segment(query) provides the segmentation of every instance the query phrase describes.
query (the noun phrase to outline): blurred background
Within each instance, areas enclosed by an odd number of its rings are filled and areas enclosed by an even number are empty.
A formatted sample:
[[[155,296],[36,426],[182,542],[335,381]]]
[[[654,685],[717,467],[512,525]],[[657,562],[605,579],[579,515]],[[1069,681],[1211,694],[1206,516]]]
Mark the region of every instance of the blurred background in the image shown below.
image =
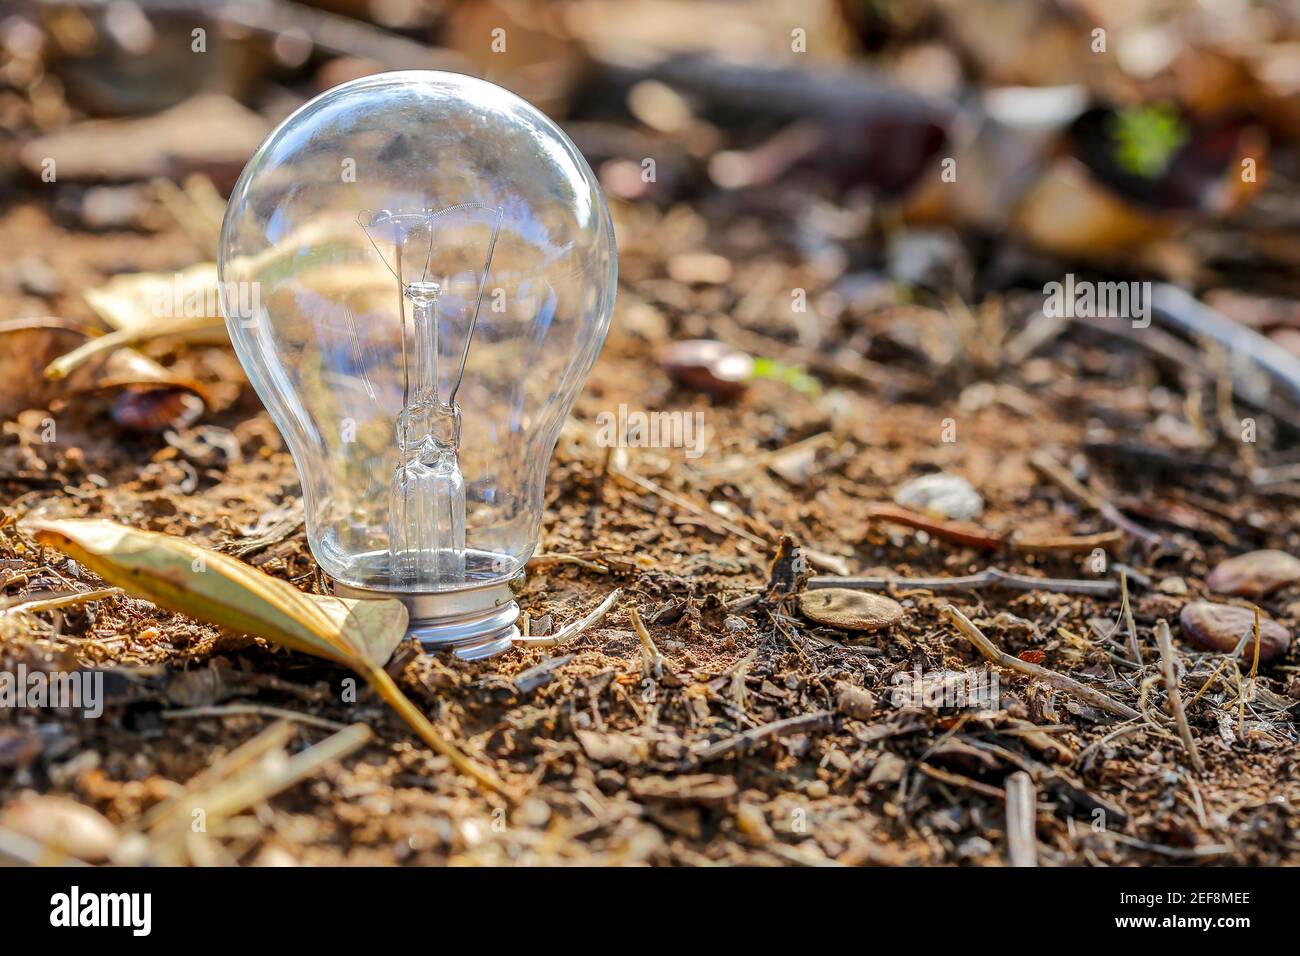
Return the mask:
[[[724,339],[735,347],[799,346],[789,359],[908,390],[907,373],[953,364],[953,336],[972,341],[974,365],[993,363],[988,328],[974,335],[936,325],[924,314],[879,313],[879,308],[1032,293],[1068,271],[1177,282],[1254,335],[1246,344],[1219,330],[1233,353],[1269,346],[1300,353],[1295,143],[1300,135],[1300,7],[1292,0],[816,0],[812,2],[333,0],[312,4],[287,0],[17,0],[0,19],[0,320],[58,315],[59,331],[23,329],[27,362],[6,378],[5,416],[43,403],[49,390],[30,362],[50,360],[76,338],[127,325],[138,283],[82,295],[122,272],[166,273],[211,260],[222,200],[248,157],[272,126],[312,96],[347,79],[382,70],[422,68],[468,72],[515,90],[558,120],[582,149],[605,186],[618,228],[625,291],[618,324],[655,347],[670,339]],[[1258,403],[1295,400],[1300,384],[1275,369],[1250,388]],[[226,375],[181,367],[216,386],[200,399],[217,408],[235,399]],[[1174,315],[1171,326],[1184,338],[1205,333],[1194,320]],[[163,374],[141,364],[127,378]],[[209,270],[185,280],[207,289]]]

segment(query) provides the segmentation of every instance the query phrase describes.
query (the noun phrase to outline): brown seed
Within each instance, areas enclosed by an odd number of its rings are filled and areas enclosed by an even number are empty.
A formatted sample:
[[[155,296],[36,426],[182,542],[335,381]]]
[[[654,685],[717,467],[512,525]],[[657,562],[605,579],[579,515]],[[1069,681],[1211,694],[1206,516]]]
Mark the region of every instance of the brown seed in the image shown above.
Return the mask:
[[[1300,579],[1300,560],[1287,553],[1276,550],[1259,550],[1227,559],[1214,568],[1207,579],[1207,586],[1215,592],[1253,598],[1260,597]]]
[[[173,428],[184,428],[193,423],[204,411],[203,401],[196,395],[178,388],[124,390],[115,400],[112,409],[113,420],[120,426],[137,431],[158,432]]]
[[[841,630],[870,632],[886,628],[898,622],[904,615],[904,608],[898,602],[878,594],[842,588],[828,588],[803,592],[800,597],[800,610],[805,617],[815,622]]]
[[[706,393],[720,399],[731,399],[742,393],[753,374],[754,362],[750,356],[721,342],[710,340],[685,340],[669,344],[660,352],[660,361],[668,373],[680,384]]]
[[[1184,636],[1199,647],[1222,653],[1230,653],[1244,634],[1253,633],[1254,613],[1252,609],[1201,601],[1185,605],[1180,614],[1180,622]],[[1291,636],[1287,629],[1277,622],[1261,616],[1259,658],[1261,662],[1271,661],[1283,655],[1290,644]],[[1253,641],[1248,640],[1242,652],[1242,660],[1249,661],[1253,659],[1254,651]]]

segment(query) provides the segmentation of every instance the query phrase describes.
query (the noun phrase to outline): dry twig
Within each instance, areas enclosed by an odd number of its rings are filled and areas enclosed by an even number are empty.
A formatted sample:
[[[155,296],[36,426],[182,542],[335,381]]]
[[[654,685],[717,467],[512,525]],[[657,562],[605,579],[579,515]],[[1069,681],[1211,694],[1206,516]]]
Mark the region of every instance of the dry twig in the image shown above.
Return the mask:
[[[1014,867],[1034,867],[1038,866],[1036,834],[1036,790],[1032,777],[1023,770],[1009,775],[1006,784],[1006,819],[1008,864]]]
[[[1197,773],[1203,773],[1205,769],[1186,719],[1177,680],[1172,641],[1167,623],[1162,619],[1157,623],[1155,632],[1161,657],[1162,672],[1172,713],[1181,739],[1189,755],[1190,760]]]
[[[515,643],[536,647],[555,647],[579,635],[599,622],[622,597],[622,588],[614,590],[601,604],[585,617],[566,626],[552,636],[537,638],[518,638]]]
[[[825,730],[831,726],[832,716],[831,711],[821,711],[810,714],[800,715],[766,724],[707,746],[696,754],[697,760],[702,763],[738,750],[746,750],[771,737]]]
[[[941,609],[941,613],[948,617],[957,629],[987,658],[994,663],[1042,680],[1081,699],[1086,703],[1113,714],[1130,719],[1140,717],[1139,712],[1099,691],[1069,677],[1020,659],[999,650],[967,617],[954,607],[948,605]]]

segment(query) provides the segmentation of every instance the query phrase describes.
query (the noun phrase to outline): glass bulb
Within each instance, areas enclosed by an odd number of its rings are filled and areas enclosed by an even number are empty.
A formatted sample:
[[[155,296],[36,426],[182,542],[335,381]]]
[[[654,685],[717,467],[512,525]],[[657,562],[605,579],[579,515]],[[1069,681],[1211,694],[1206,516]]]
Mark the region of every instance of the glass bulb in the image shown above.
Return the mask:
[[[219,261],[223,305],[231,340],[248,377],[282,433],[301,476],[309,543],[317,560],[345,596],[397,596],[409,606],[413,630],[429,647],[453,646],[464,657],[484,656],[509,646],[518,609],[508,588],[536,547],[542,512],[545,475],[559,432],[597,356],[610,322],[616,285],[616,254],[609,214],[595,177],[574,144],[544,115],[510,92],[473,77],[434,72],[399,72],[367,77],[334,88],[305,105],[277,128],[251,159],[232,193],[223,225]]]

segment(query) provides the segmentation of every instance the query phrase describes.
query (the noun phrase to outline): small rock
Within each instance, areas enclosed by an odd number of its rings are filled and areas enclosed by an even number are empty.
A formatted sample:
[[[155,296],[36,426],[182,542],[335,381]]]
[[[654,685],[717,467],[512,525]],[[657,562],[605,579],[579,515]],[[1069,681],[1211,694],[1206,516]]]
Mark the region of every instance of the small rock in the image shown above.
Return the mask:
[[[1260,550],[1230,558],[1217,565],[1207,578],[1207,587],[1218,593],[1253,598],[1258,598],[1300,579],[1300,560],[1287,553],[1276,550]]]
[[[800,612],[808,619],[840,630],[872,632],[890,627],[904,617],[905,610],[898,602],[878,594],[842,588],[828,588],[802,592],[799,599]]]
[[[973,270],[966,249],[957,235],[949,231],[916,230],[899,232],[889,242],[886,254],[886,271],[891,278],[903,285],[946,290],[965,287],[969,282]]]
[[[88,189],[81,201],[80,216],[84,225],[93,230],[118,230],[136,228],[141,224],[146,208],[143,188],[133,185],[121,186],[101,186]]]
[[[749,626],[745,619],[735,615],[728,615],[724,620],[723,625],[724,629],[730,634],[738,634],[746,632]]]
[[[1207,650],[1223,653],[1231,653],[1243,635],[1253,631],[1254,613],[1251,609],[1204,601],[1188,603],[1182,610],[1179,618],[1183,633],[1192,643]],[[1282,656],[1290,645],[1291,636],[1287,629],[1277,622],[1261,616],[1259,660],[1265,663]],[[1242,652],[1242,659],[1249,661],[1254,657],[1253,642],[1248,641]]]
[[[598,763],[607,765],[620,764],[635,766],[643,763],[648,754],[649,744],[646,740],[627,733],[604,733],[587,730],[576,730],[575,735],[588,758]]]
[[[812,780],[805,786],[805,793],[812,799],[822,799],[829,795],[829,786],[825,781],[819,780]]]
[[[275,846],[266,846],[259,852],[253,862],[253,866],[268,868],[290,868],[298,866],[298,862],[286,849]]]
[[[894,494],[895,504],[955,520],[968,520],[978,517],[984,509],[984,499],[967,480],[959,476],[938,473],[924,476],[908,482]]]
[[[48,299],[58,294],[62,289],[62,284],[57,274],[45,261],[32,257],[24,257],[14,262],[13,267],[17,283],[23,291],[32,295]]]
[[[522,825],[532,828],[539,829],[545,826],[551,817],[551,809],[545,801],[531,796],[521,802],[516,812],[516,818]]]
[[[1157,586],[1157,590],[1162,593],[1177,596],[1183,596],[1187,594],[1189,590],[1186,582],[1182,577],[1176,576],[1171,576],[1160,581]]]
[[[753,804],[742,802],[737,808],[735,816],[737,830],[742,834],[760,843],[770,842],[774,836],[761,809]]]
[[[867,780],[868,786],[897,784],[901,779],[906,769],[906,762],[895,754],[885,751],[879,758],[872,769]]]
[[[844,681],[840,681],[835,684],[835,694],[836,706],[839,711],[847,716],[861,720],[869,720],[875,706],[874,695],[869,691]]]
[[[118,832],[111,822],[96,811],[68,798],[50,795],[29,795],[11,802],[0,815],[0,825],[23,835],[46,847],[54,849],[86,862],[95,863],[108,860],[118,842]]]
[[[667,263],[667,269],[670,277],[676,281],[686,284],[721,284],[727,282],[732,274],[732,264],[728,259],[716,254],[701,252],[684,252],[672,256]]]

